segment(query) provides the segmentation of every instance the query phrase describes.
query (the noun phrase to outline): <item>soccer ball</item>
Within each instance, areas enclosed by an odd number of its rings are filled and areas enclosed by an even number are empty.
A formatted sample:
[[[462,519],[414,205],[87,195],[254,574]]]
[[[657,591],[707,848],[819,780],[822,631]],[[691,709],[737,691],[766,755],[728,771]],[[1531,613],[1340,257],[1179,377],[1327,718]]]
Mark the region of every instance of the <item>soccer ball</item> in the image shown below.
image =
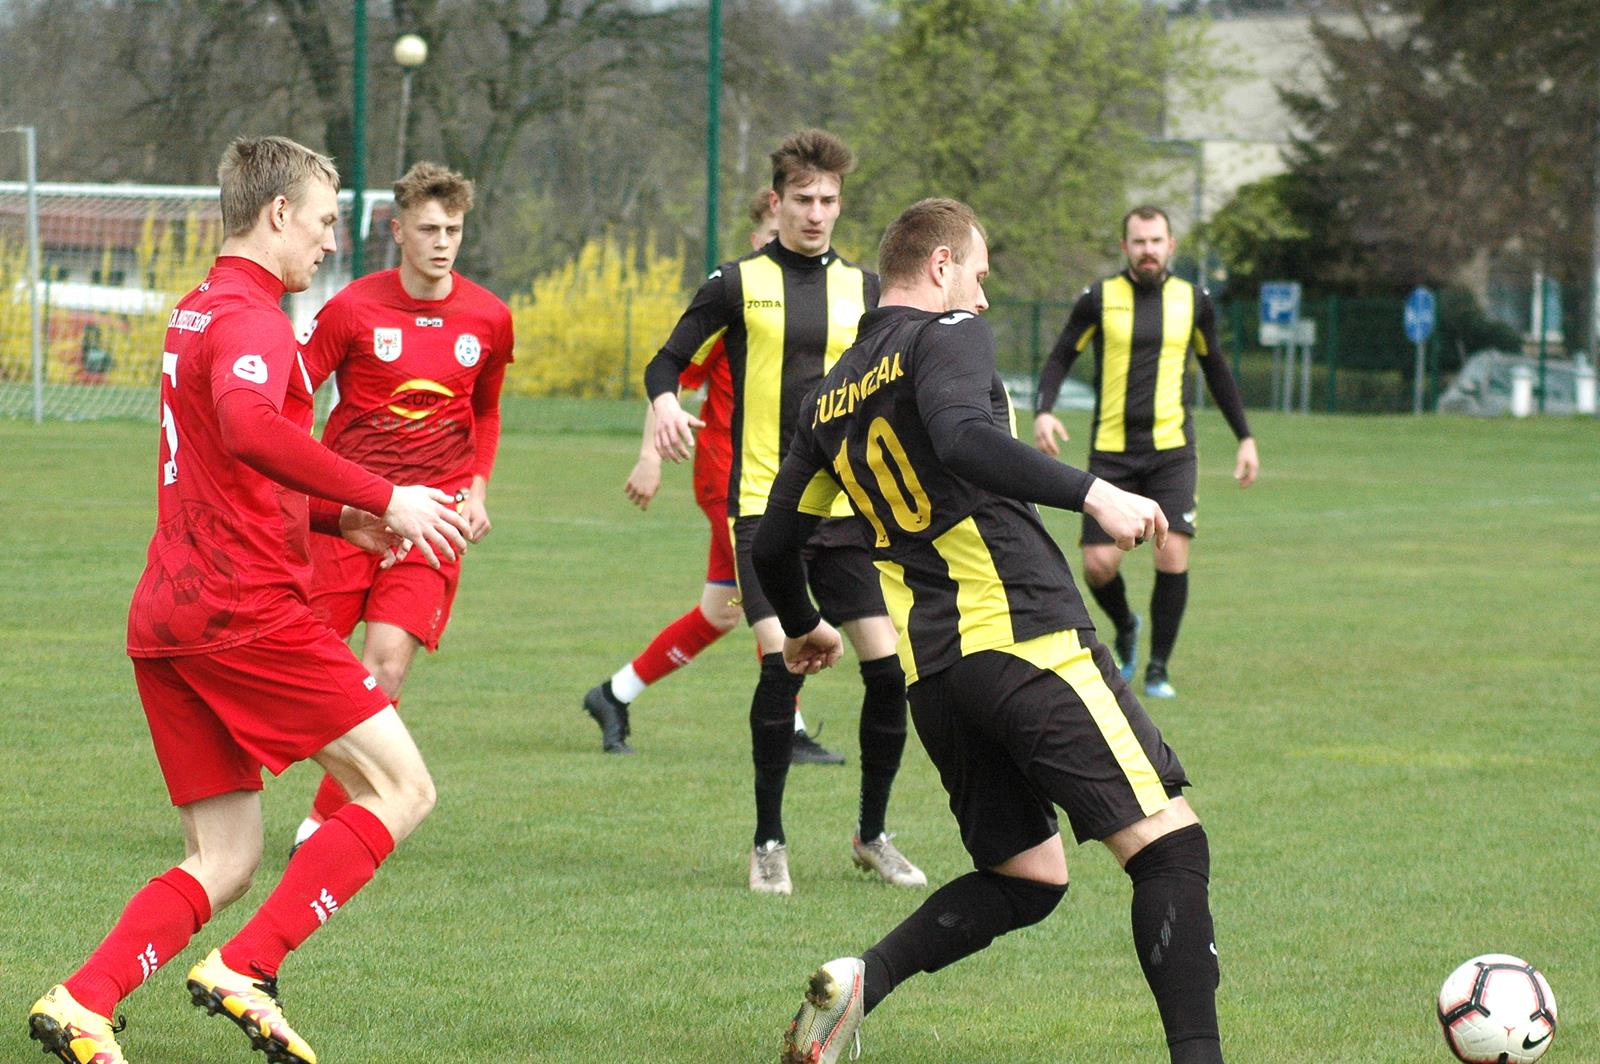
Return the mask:
[[[1549,1049],[1557,1024],[1557,1004],[1546,979],[1535,967],[1514,956],[1489,953],[1467,961],[1450,974],[1439,992],[1437,1013],[1447,1045],[1459,1060],[1473,1064],[1532,1064]]]

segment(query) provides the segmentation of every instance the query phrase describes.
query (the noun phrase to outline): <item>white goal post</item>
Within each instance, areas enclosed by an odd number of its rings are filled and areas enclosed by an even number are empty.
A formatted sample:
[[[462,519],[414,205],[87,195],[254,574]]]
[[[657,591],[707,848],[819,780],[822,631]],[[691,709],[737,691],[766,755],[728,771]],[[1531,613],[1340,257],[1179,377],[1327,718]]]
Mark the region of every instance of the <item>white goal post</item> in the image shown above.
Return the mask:
[[[154,420],[165,327],[173,303],[203,279],[222,240],[217,187],[22,182],[0,180],[0,418],[67,419],[126,417]],[[349,212],[352,193],[339,193],[344,224],[338,238],[339,252],[322,264],[309,291],[288,297],[285,308],[302,330],[327,298],[350,280]],[[381,263],[393,193],[388,189],[367,191],[358,230],[367,240],[366,263]],[[37,232],[37,259],[29,254],[31,232]]]

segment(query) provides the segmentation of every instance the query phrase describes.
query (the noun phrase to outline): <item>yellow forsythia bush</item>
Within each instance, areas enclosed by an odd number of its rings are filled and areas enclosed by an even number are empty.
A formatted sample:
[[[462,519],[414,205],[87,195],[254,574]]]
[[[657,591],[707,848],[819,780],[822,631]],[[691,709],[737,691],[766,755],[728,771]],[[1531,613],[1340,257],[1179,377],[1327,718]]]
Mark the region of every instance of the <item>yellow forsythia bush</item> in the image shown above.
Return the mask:
[[[529,292],[514,294],[510,301],[516,335],[516,360],[507,373],[506,390],[523,396],[618,397],[642,395],[642,370],[669,335],[688,300],[681,281],[685,272],[684,253],[663,254],[652,239],[640,244],[610,236],[587,243],[578,256],[560,268],[535,279]]]

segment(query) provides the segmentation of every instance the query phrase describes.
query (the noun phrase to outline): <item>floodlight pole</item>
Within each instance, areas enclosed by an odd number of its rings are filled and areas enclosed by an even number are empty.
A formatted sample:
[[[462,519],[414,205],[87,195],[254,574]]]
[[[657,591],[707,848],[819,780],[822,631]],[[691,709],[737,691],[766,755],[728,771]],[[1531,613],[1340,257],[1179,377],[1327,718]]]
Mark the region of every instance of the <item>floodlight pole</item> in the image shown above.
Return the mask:
[[[706,149],[706,172],[707,176],[705,259],[707,275],[715,270],[719,262],[718,239],[718,209],[720,141],[720,101],[722,86],[721,40],[722,34],[721,0],[710,0],[708,12],[708,56],[707,79],[708,107]]]
[[[1600,366],[1600,119],[1596,119],[1596,139],[1593,175],[1593,187],[1591,249],[1591,259],[1592,271],[1591,284],[1590,361]],[[1600,65],[1596,66],[1596,89],[1600,92]]]
[[[366,0],[357,0],[353,5],[352,89],[353,93],[351,181],[352,186],[350,275],[353,280],[364,274],[364,192],[366,177],[367,30]]]
[[[36,424],[43,422],[44,345],[39,292],[41,281],[41,261],[38,219],[36,127],[31,126],[6,127],[1,132],[16,132],[22,135],[26,183],[26,218],[27,264],[30,322],[30,356],[33,390],[33,419]]]

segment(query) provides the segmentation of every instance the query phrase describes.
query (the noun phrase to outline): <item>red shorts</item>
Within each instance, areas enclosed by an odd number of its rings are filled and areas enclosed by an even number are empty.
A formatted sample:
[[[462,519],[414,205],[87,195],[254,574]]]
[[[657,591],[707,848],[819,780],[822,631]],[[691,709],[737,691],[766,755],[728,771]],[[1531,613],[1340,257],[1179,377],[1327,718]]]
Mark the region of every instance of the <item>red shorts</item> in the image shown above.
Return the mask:
[[[336,634],[308,613],[304,617],[255,640],[208,654],[162,658],[134,658],[134,674],[157,756],[173,804],[180,806],[221,794],[262,789],[261,767],[276,774],[317,752],[390,704],[389,697]]]
[[[729,516],[727,512],[727,500],[723,498],[701,503],[701,508],[708,520],[711,530],[705,583],[733,585],[737,582]]]
[[[442,559],[439,570],[431,568],[421,553],[414,549],[405,559],[386,570],[380,569],[381,558],[334,536],[313,535],[311,545],[313,572],[310,603],[313,613],[342,637],[347,639],[359,621],[393,624],[417,638],[430,652],[435,651],[448,622],[459,582],[460,562]]]

